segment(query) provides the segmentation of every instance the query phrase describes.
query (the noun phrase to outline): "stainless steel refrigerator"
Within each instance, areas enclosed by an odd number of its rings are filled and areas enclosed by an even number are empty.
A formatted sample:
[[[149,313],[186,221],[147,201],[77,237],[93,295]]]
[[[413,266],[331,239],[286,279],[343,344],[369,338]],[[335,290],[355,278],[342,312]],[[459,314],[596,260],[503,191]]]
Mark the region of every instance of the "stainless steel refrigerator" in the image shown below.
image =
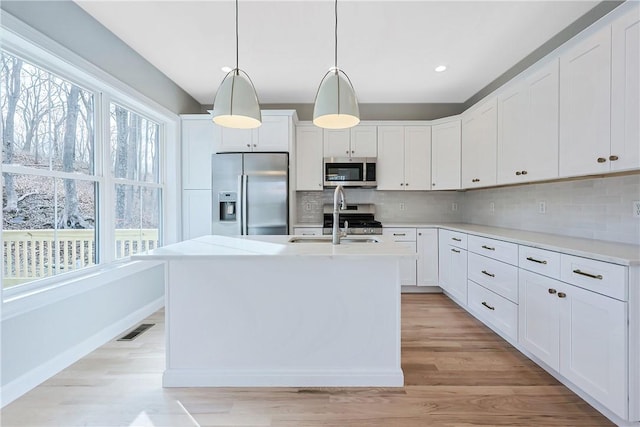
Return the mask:
[[[264,235],[269,234],[284,235],[288,234],[288,153],[221,153],[212,155],[212,213],[212,234],[225,235]]]

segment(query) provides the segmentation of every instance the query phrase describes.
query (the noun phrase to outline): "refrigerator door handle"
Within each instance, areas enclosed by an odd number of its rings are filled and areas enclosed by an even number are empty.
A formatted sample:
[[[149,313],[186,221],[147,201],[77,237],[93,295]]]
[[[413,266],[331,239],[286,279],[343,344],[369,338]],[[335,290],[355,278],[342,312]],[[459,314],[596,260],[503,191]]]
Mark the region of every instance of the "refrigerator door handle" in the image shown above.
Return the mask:
[[[241,235],[248,235],[248,202],[247,192],[248,190],[248,176],[243,174],[242,176],[241,174],[242,184],[241,196],[242,200],[242,219],[241,217],[242,225],[242,230]]]
[[[237,175],[237,193],[239,197],[237,199],[236,213],[237,217],[237,234],[242,236],[243,232],[243,228],[244,218],[243,219],[244,211],[244,200],[242,195],[243,193],[243,175]]]

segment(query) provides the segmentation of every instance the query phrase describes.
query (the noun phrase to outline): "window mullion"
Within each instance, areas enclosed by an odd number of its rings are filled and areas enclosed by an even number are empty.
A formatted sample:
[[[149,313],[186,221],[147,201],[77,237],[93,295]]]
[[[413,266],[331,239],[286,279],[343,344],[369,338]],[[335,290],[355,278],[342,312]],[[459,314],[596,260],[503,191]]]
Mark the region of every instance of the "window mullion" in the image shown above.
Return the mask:
[[[105,179],[101,189],[100,206],[100,216],[102,220],[100,222],[100,263],[110,262],[115,259],[115,224],[113,220],[114,192],[114,183],[111,168],[110,118],[110,98],[108,94],[102,93],[100,99],[100,119],[101,124],[100,139],[99,143],[101,155],[100,164],[100,175]]]

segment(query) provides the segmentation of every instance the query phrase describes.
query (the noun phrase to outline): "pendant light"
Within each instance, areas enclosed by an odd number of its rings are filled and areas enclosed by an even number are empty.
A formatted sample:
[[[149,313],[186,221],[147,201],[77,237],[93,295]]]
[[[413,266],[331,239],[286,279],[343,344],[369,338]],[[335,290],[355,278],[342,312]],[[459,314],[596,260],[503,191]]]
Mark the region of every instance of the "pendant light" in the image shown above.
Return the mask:
[[[323,78],[320,84],[316,95],[314,107],[313,122],[318,127],[330,129],[340,129],[349,128],[357,125],[360,121],[358,104],[354,89],[348,76],[337,65],[337,31],[338,27],[337,14],[337,0],[335,0],[335,38],[334,67],[330,68]]]
[[[238,65],[238,0],[235,2],[236,58],[236,67],[227,73],[219,87],[215,97],[213,108],[213,122],[224,127],[247,129],[259,127],[262,123],[260,107],[255,89],[253,84],[247,73],[240,69]]]

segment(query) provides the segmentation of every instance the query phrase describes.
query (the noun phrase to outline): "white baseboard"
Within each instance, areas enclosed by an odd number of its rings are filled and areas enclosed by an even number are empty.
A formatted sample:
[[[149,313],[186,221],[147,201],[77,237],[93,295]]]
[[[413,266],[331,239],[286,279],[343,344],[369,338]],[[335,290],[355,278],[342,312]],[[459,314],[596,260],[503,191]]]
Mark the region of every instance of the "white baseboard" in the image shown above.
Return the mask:
[[[438,286],[401,286],[401,293],[443,293],[442,289]]]
[[[283,370],[278,370],[271,372],[263,370],[257,372],[251,371],[223,371],[204,369],[167,369],[163,375],[163,387],[404,387],[404,377],[401,369],[393,370],[367,371],[343,371],[297,370],[293,371]]]
[[[164,306],[164,296],[163,296],[139,309],[125,317],[116,321],[104,329],[65,351],[54,358],[5,385],[0,391],[1,407],[5,406],[37,386],[120,334],[129,329],[137,323],[149,316]]]

